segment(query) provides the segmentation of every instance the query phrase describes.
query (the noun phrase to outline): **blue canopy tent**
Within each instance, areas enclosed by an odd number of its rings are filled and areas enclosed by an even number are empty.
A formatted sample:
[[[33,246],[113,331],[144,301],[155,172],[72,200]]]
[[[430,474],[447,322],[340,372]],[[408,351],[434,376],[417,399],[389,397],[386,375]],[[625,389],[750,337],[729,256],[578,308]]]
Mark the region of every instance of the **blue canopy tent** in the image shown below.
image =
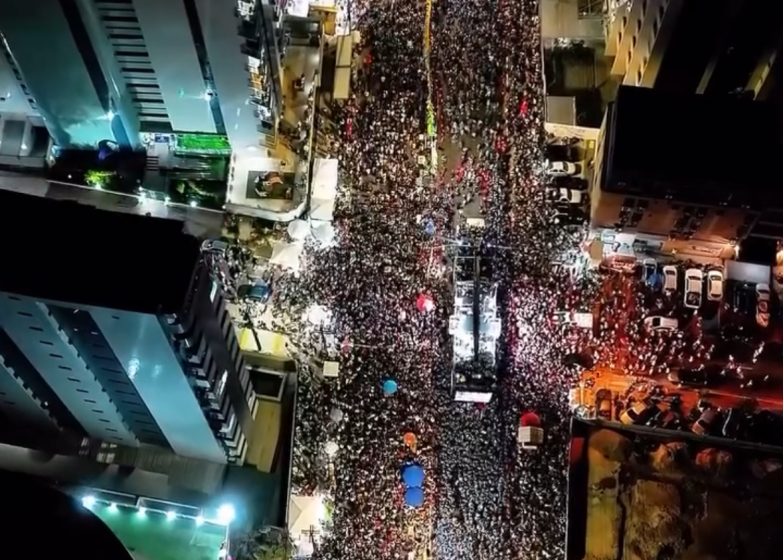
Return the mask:
[[[403,482],[407,487],[421,487],[424,481],[425,477],[424,469],[418,463],[414,463],[406,465],[402,469],[401,474]]]
[[[424,502],[424,491],[419,487],[412,487],[407,489],[404,495],[404,498],[406,505],[415,508],[421,507]]]
[[[388,379],[383,382],[383,392],[387,395],[391,395],[397,392],[398,388],[397,382],[392,379]]]

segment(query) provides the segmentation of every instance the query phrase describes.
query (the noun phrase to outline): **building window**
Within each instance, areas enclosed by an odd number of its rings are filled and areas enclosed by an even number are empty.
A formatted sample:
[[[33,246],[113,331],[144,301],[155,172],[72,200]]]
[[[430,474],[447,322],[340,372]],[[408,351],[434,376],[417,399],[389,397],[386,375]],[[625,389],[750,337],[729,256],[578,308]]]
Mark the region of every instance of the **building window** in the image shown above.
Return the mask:
[[[637,85],[640,85],[642,80],[643,74],[642,76],[642,71],[641,69],[637,71]]]
[[[635,34],[632,38],[632,48],[635,48],[637,44],[637,37]]]
[[[653,21],[652,27],[653,35],[656,36],[658,32],[659,26],[658,20],[657,19]]]
[[[637,33],[641,31],[642,25],[642,21],[641,19],[637,19],[636,23],[636,27]]]
[[[228,372],[226,369],[221,376],[216,388],[216,397],[219,399],[222,395],[225,389],[227,382]]]

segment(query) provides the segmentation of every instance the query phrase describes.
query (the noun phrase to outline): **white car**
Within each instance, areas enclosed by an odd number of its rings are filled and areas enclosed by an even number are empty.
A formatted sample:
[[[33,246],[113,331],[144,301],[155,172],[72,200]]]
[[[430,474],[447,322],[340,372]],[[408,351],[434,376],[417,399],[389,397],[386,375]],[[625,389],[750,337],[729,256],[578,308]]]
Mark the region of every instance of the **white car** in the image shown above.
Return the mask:
[[[756,307],[756,320],[758,325],[763,328],[768,327],[770,322],[770,287],[766,284],[756,284],[756,291],[757,300]]]
[[[581,205],[585,194],[581,191],[561,188],[558,194],[558,202],[562,204],[572,204]]]
[[[723,276],[721,272],[716,270],[712,270],[707,273],[707,299],[711,301],[720,301],[723,296]]]
[[[664,279],[663,288],[665,292],[674,292],[677,290],[678,278],[678,269],[674,266],[668,265],[663,267],[663,275]]]
[[[685,273],[685,283],[684,306],[693,309],[697,309],[701,306],[702,300],[703,274],[701,270],[693,268],[695,269],[688,269]]]
[[[677,330],[679,325],[677,319],[669,317],[657,316],[652,316],[644,319],[644,324],[646,329],[652,331],[673,331]]]
[[[546,168],[546,173],[551,176],[556,177],[576,176],[580,171],[580,165],[571,162],[557,161],[547,161]]]

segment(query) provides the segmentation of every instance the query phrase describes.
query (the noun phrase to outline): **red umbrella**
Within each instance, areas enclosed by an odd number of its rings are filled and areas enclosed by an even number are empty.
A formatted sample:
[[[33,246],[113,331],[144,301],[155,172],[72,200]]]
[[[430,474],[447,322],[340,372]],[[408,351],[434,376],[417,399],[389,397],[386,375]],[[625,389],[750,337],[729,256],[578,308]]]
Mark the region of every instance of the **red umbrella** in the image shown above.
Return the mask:
[[[427,293],[423,293],[418,296],[416,304],[417,308],[420,312],[431,312],[434,308],[434,303],[431,297]]]
[[[541,421],[538,415],[533,412],[527,412],[520,417],[520,426],[525,427],[541,427]]]

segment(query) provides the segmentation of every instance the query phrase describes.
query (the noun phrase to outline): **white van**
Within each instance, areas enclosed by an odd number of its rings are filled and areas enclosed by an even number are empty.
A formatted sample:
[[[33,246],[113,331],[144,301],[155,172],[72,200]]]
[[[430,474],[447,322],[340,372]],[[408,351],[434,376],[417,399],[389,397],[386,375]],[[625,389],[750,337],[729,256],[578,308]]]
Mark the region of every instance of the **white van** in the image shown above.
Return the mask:
[[[644,319],[645,328],[650,331],[674,331],[678,329],[678,322],[675,318],[659,316],[652,316]]]

